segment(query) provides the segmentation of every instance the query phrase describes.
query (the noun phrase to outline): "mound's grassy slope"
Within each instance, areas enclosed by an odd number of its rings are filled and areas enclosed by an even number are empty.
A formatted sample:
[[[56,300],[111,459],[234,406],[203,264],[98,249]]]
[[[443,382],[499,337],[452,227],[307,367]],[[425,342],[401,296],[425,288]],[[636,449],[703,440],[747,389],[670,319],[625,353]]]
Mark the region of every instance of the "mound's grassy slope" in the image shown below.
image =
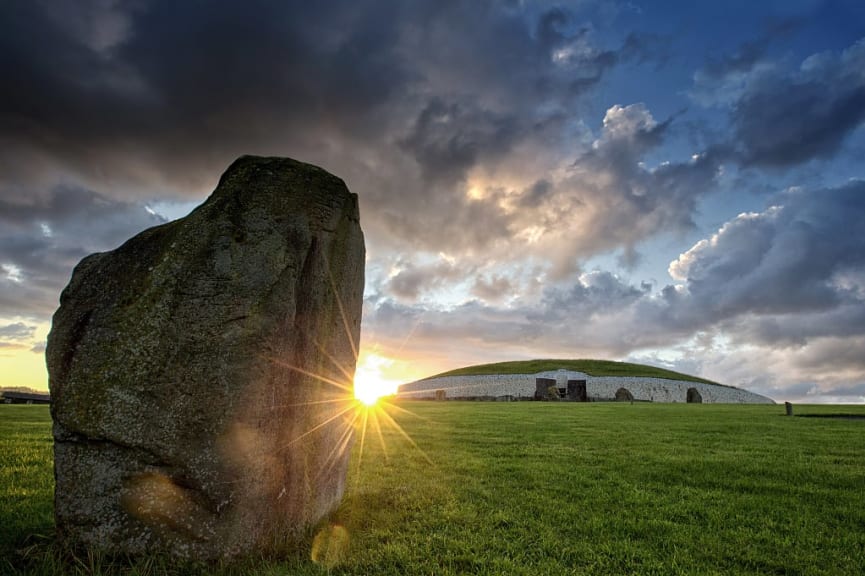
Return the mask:
[[[652,377],[719,385],[723,384],[701,378],[653,366],[622,362],[585,359],[536,359],[525,361],[514,361],[475,365],[453,370],[429,377],[428,379],[450,376],[458,376],[504,374],[534,374],[540,372],[561,369],[578,371],[593,376]]]

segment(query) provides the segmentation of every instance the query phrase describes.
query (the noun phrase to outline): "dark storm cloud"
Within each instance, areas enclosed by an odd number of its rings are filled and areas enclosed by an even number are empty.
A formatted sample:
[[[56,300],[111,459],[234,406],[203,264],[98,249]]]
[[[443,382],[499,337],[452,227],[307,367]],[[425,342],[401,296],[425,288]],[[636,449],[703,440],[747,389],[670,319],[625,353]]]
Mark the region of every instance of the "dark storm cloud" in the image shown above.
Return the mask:
[[[507,152],[518,134],[516,119],[496,115],[489,111],[473,109],[457,103],[445,103],[436,97],[422,110],[409,135],[402,141],[402,145],[410,152],[421,167],[425,180],[429,182],[443,181],[450,184],[458,183],[463,179],[467,170],[486,157],[498,157]]]
[[[536,24],[491,2],[450,3],[350,2],[235,2],[224,0],[205,3],[153,0],[119,6],[93,2],[67,26],[56,14],[71,11],[59,2],[3,2],[0,17],[8,29],[0,37],[0,70],[13,81],[0,95],[0,117],[7,146],[1,162],[10,169],[26,154],[30,171],[54,162],[87,179],[137,180],[141,163],[182,189],[206,171],[223,168],[238,153],[277,148],[295,150],[323,145],[319,140],[336,137],[381,146],[404,137],[411,151],[444,172],[459,171],[491,147],[500,148],[514,130],[514,115],[528,113],[529,103],[540,95],[554,101],[573,91],[574,82],[596,81],[618,58],[616,51],[596,49],[570,13],[559,8],[541,16]],[[443,110],[465,126],[463,131],[425,134],[399,133],[413,122],[416,128],[429,128],[429,120],[442,119]],[[99,29],[107,38],[93,37]]]
[[[346,1],[342,6],[303,3],[239,2],[180,3],[156,0],[132,4],[125,14],[129,26],[110,49],[96,51],[89,40],[51,17],[53,11],[63,9],[50,3],[14,2],[2,4],[2,21],[10,24],[1,36],[4,77],[17,79],[0,96],[4,139],[15,148],[5,147],[3,165],[12,166],[16,156],[31,151],[34,168],[44,163],[58,163],[88,179],[136,180],[142,163],[181,190],[204,172],[222,168],[241,151],[272,147],[289,128],[296,133],[331,123],[348,132],[368,130],[376,122],[375,111],[387,103],[389,95],[403,86],[408,72],[393,52],[396,45],[394,18],[400,7],[382,3],[360,8]]]
[[[574,11],[562,8],[538,9],[492,2],[266,2],[178,2],[146,0],[125,5],[93,1],[74,11],[63,3],[14,1],[0,5],[0,19],[9,30],[0,35],[0,72],[14,80],[0,94],[0,188],[7,197],[21,197],[68,181],[118,199],[202,197],[233,158],[244,153],[291,155],[323,166],[341,175],[361,198],[368,233],[375,242],[431,251],[478,249],[505,242],[520,230],[497,202],[474,203],[466,198],[466,179],[473,168],[515,165],[532,158],[561,154],[560,146],[579,119],[579,100],[619,62],[651,59],[657,41],[647,34],[629,34],[603,47],[591,24]],[[546,179],[545,167],[538,167],[535,180]]]
[[[746,96],[738,102],[734,115],[736,134],[743,144],[744,164],[778,167],[790,166],[816,158],[824,158],[836,152],[849,134],[865,119],[865,80],[860,79],[845,88],[833,88],[829,82],[822,80],[787,83],[780,82],[775,86]]]
[[[850,134],[865,121],[865,40],[860,40],[839,54],[827,52],[811,55],[795,71],[785,71],[765,57],[766,42],[747,43],[736,56],[712,62],[696,74],[692,97],[705,104],[730,104],[733,130],[732,145],[738,149],[738,161],[747,166],[782,168],[831,156],[837,152]]]
[[[165,221],[140,205],[115,201],[90,191],[77,188],[56,188],[48,195],[26,203],[0,200],[0,267],[0,317],[21,315],[44,320],[56,308],[60,291],[68,282],[72,269],[79,260],[90,253],[114,248],[137,232]]]

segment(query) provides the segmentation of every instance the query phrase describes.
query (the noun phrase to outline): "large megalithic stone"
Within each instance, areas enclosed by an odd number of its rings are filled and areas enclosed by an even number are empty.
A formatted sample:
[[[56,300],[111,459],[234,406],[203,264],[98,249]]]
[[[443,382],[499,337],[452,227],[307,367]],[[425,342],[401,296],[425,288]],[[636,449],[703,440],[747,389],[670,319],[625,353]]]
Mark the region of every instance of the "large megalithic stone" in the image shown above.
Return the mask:
[[[228,168],[211,197],[185,218],[146,230],[113,251],[89,255],[79,263],[61,297],[48,340],[47,355],[54,425],[56,525],[60,539],[67,544],[126,554],[162,552],[189,558],[213,558],[270,551],[290,543],[338,505],[344,490],[351,442],[353,401],[351,390],[361,318],[365,252],[356,198],[340,179],[316,167],[284,158],[241,157]]]

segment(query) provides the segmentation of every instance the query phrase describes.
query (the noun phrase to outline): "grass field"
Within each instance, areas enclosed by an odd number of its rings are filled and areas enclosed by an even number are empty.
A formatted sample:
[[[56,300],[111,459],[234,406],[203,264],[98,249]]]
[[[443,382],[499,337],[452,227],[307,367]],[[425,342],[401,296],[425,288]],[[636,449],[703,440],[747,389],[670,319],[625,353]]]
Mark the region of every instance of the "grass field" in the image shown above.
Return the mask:
[[[69,573],[356,574],[796,574],[859,575],[865,573],[865,419],[783,417],[782,406],[536,403],[409,402],[398,405],[415,415],[389,409],[417,447],[389,426],[383,429],[384,449],[374,432],[355,444],[349,492],[332,521],[342,527],[322,531],[342,546],[307,548],[278,561],[252,559],[221,566],[174,566],[154,558],[110,565],[107,560],[91,556],[66,565]],[[59,573],[59,565],[43,537],[51,532],[51,474],[48,413],[46,407],[0,407],[2,482],[0,489],[0,544],[5,558],[35,574]],[[796,414],[865,414],[865,406],[796,407]],[[35,544],[25,559],[15,550]]]
[[[461,376],[503,374],[535,374],[539,372],[563,369],[578,371],[593,376],[651,377],[687,381],[700,382],[708,384],[723,385],[713,381],[677,372],[654,366],[623,362],[589,359],[534,359],[536,360],[502,362],[469,366],[438,374],[428,378],[436,378],[450,376]]]

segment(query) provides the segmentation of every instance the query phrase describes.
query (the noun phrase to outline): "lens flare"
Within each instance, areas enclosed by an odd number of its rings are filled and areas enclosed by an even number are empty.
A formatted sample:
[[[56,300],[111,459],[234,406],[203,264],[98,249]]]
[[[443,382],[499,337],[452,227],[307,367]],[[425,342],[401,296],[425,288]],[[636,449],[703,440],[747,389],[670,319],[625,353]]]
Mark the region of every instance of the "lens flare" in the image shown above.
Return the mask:
[[[312,544],[311,557],[312,561],[329,569],[336,567],[346,559],[349,548],[349,534],[345,527],[337,524],[335,525],[330,525],[320,530],[316,535]]]
[[[354,375],[354,392],[355,398],[367,406],[374,406],[380,397],[392,395],[397,392],[398,382],[390,380],[384,375],[384,371],[394,362],[390,359],[386,358],[374,353],[362,353]]]

